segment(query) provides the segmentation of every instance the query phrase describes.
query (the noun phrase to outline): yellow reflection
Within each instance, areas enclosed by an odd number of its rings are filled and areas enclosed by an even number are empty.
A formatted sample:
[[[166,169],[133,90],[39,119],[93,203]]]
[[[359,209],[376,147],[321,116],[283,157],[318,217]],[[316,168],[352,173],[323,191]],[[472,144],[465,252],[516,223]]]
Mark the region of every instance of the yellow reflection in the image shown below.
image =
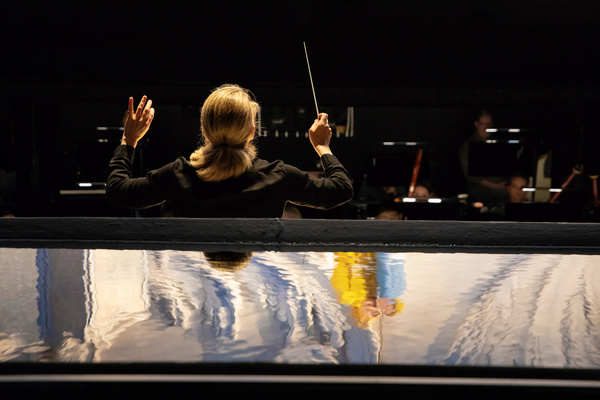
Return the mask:
[[[358,327],[365,329],[372,322],[383,315],[390,316],[396,315],[402,311],[405,305],[397,298],[381,297],[377,278],[378,264],[377,255],[373,253],[339,252],[335,254],[336,265],[331,279],[331,284],[336,291],[338,303],[351,306],[351,315],[356,322]]]

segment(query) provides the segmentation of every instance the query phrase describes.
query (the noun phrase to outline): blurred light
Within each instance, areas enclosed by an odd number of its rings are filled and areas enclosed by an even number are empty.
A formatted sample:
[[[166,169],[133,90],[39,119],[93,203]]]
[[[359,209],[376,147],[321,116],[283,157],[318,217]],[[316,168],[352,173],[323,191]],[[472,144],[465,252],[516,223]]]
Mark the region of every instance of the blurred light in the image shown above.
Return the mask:
[[[562,189],[558,188],[551,188],[550,187],[549,192],[554,192],[559,193],[563,191]]]
[[[405,145],[410,146],[417,146],[417,142],[405,142]]]
[[[392,142],[383,142],[383,145],[386,146],[392,146],[396,143]]]
[[[489,144],[497,143],[497,140],[486,140],[486,143],[491,143]]]
[[[527,192],[533,192],[537,190],[534,188],[522,188],[522,191]]]
[[[508,129],[508,132],[512,132],[516,133],[520,132],[520,129],[516,128],[515,128]]]
[[[101,127],[96,127],[96,130],[101,131],[115,130],[119,130],[123,131],[124,129],[124,127],[109,127],[99,126]]]
[[[519,144],[520,142],[520,140],[508,140],[508,143],[511,144]]]
[[[93,186],[92,183],[84,182],[80,183],[78,183],[78,186],[81,187],[91,187]]]
[[[428,203],[432,203],[437,204],[442,203],[442,199],[440,198],[429,198],[428,201]]]
[[[415,198],[408,198],[406,197],[401,200],[405,203],[413,203],[417,201],[417,199]]]
[[[495,128],[489,128],[485,130],[486,132],[493,133],[497,132],[497,129]]]

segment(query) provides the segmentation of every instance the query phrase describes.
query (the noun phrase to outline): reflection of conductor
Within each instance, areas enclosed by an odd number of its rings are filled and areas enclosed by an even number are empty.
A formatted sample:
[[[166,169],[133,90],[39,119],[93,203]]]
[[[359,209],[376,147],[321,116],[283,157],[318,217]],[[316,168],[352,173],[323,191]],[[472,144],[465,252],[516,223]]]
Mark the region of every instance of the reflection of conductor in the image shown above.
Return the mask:
[[[482,110],[478,113],[474,123],[475,129],[473,133],[459,148],[458,155],[462,171],[467,183],[467,188],[471,201],[480,201],[486,203],[494,203],[505,202],[508,196],[507,187],[507,177],[492,177],[474,176],[469,174],[469,144],[475,142],[484,142],[490,138],[491,133],[486,130],[490,129],[494,126],[493,115],[488,110]]]

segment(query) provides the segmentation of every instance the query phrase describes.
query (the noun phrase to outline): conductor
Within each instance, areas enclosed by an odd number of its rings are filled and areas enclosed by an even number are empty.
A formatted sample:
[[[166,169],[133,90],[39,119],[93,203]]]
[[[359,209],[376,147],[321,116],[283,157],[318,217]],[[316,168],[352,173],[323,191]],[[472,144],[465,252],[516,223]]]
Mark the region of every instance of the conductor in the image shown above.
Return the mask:
[[[315,178],[295,167],[278,160],[271,162],[258,158],[254,142],[257,116],[260,108],[250,91],[237,85],[227,84],[214,89],[205,101],[201,110],[201,144],[188,159],[181,157],[158,169],[150,171],[144,177],[132,178],[132,164],[137,143],[148,131],[155,114],[152,102],[144,96],[134,111],[133,98],[129,98],[127,118],[121,143],[116,149],[109,164],[106,195],[110,204],[127,208],[142,209],[168,202],[172,204],[175,217],[251,217],[266,218],[281,217],[287,202],[316,208],[329,209],[349,201],[353,195],[351,177],[329,148],[332,133],[327,114],[321,113],[309,129],[309,139],[319,157],[324,170],[324,178]]]

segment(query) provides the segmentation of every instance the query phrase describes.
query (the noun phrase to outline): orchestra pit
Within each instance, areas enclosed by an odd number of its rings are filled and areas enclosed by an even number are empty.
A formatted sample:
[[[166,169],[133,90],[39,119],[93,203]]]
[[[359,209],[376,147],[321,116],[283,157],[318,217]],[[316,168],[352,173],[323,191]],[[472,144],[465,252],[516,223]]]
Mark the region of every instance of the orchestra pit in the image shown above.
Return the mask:
[[[545,398],[597,396],[600,391],[599,249],[600,101],[600,60],[593,52],[600,38],[599,7],[594,1],[546,2],[391,2],[379,1],[288,2],[88,2],[61,7],[51,2],[27,1],[9,6],[1,29],[4,54],[0,74],[0,390],[5,393],[89,398],[137,394],[158,398],[195,391],[226,396],[238,391],[289,398],[330,398],[355,394],[440,396],[498,394]],[[155,113],[148,132],[137,143],[129,174],[140,178],[181,157],[188,159],[201,143],[201,107],[212,91],[226,83],[249,89],[260,108],[254,120],[252,142],[260,159],[293,165],[314,182],[328,182],[330,159],[311,146],[313,122],[325,112],[331,133],[329,147],[352,181],[353,198],[334,207],[311,207],[291,200],[276,218],[184,216],[178,204],[165,200],[144,208],[124,208],[107,201],[109,164],[135,111],[128,108],[128,98],[147,96]]]

